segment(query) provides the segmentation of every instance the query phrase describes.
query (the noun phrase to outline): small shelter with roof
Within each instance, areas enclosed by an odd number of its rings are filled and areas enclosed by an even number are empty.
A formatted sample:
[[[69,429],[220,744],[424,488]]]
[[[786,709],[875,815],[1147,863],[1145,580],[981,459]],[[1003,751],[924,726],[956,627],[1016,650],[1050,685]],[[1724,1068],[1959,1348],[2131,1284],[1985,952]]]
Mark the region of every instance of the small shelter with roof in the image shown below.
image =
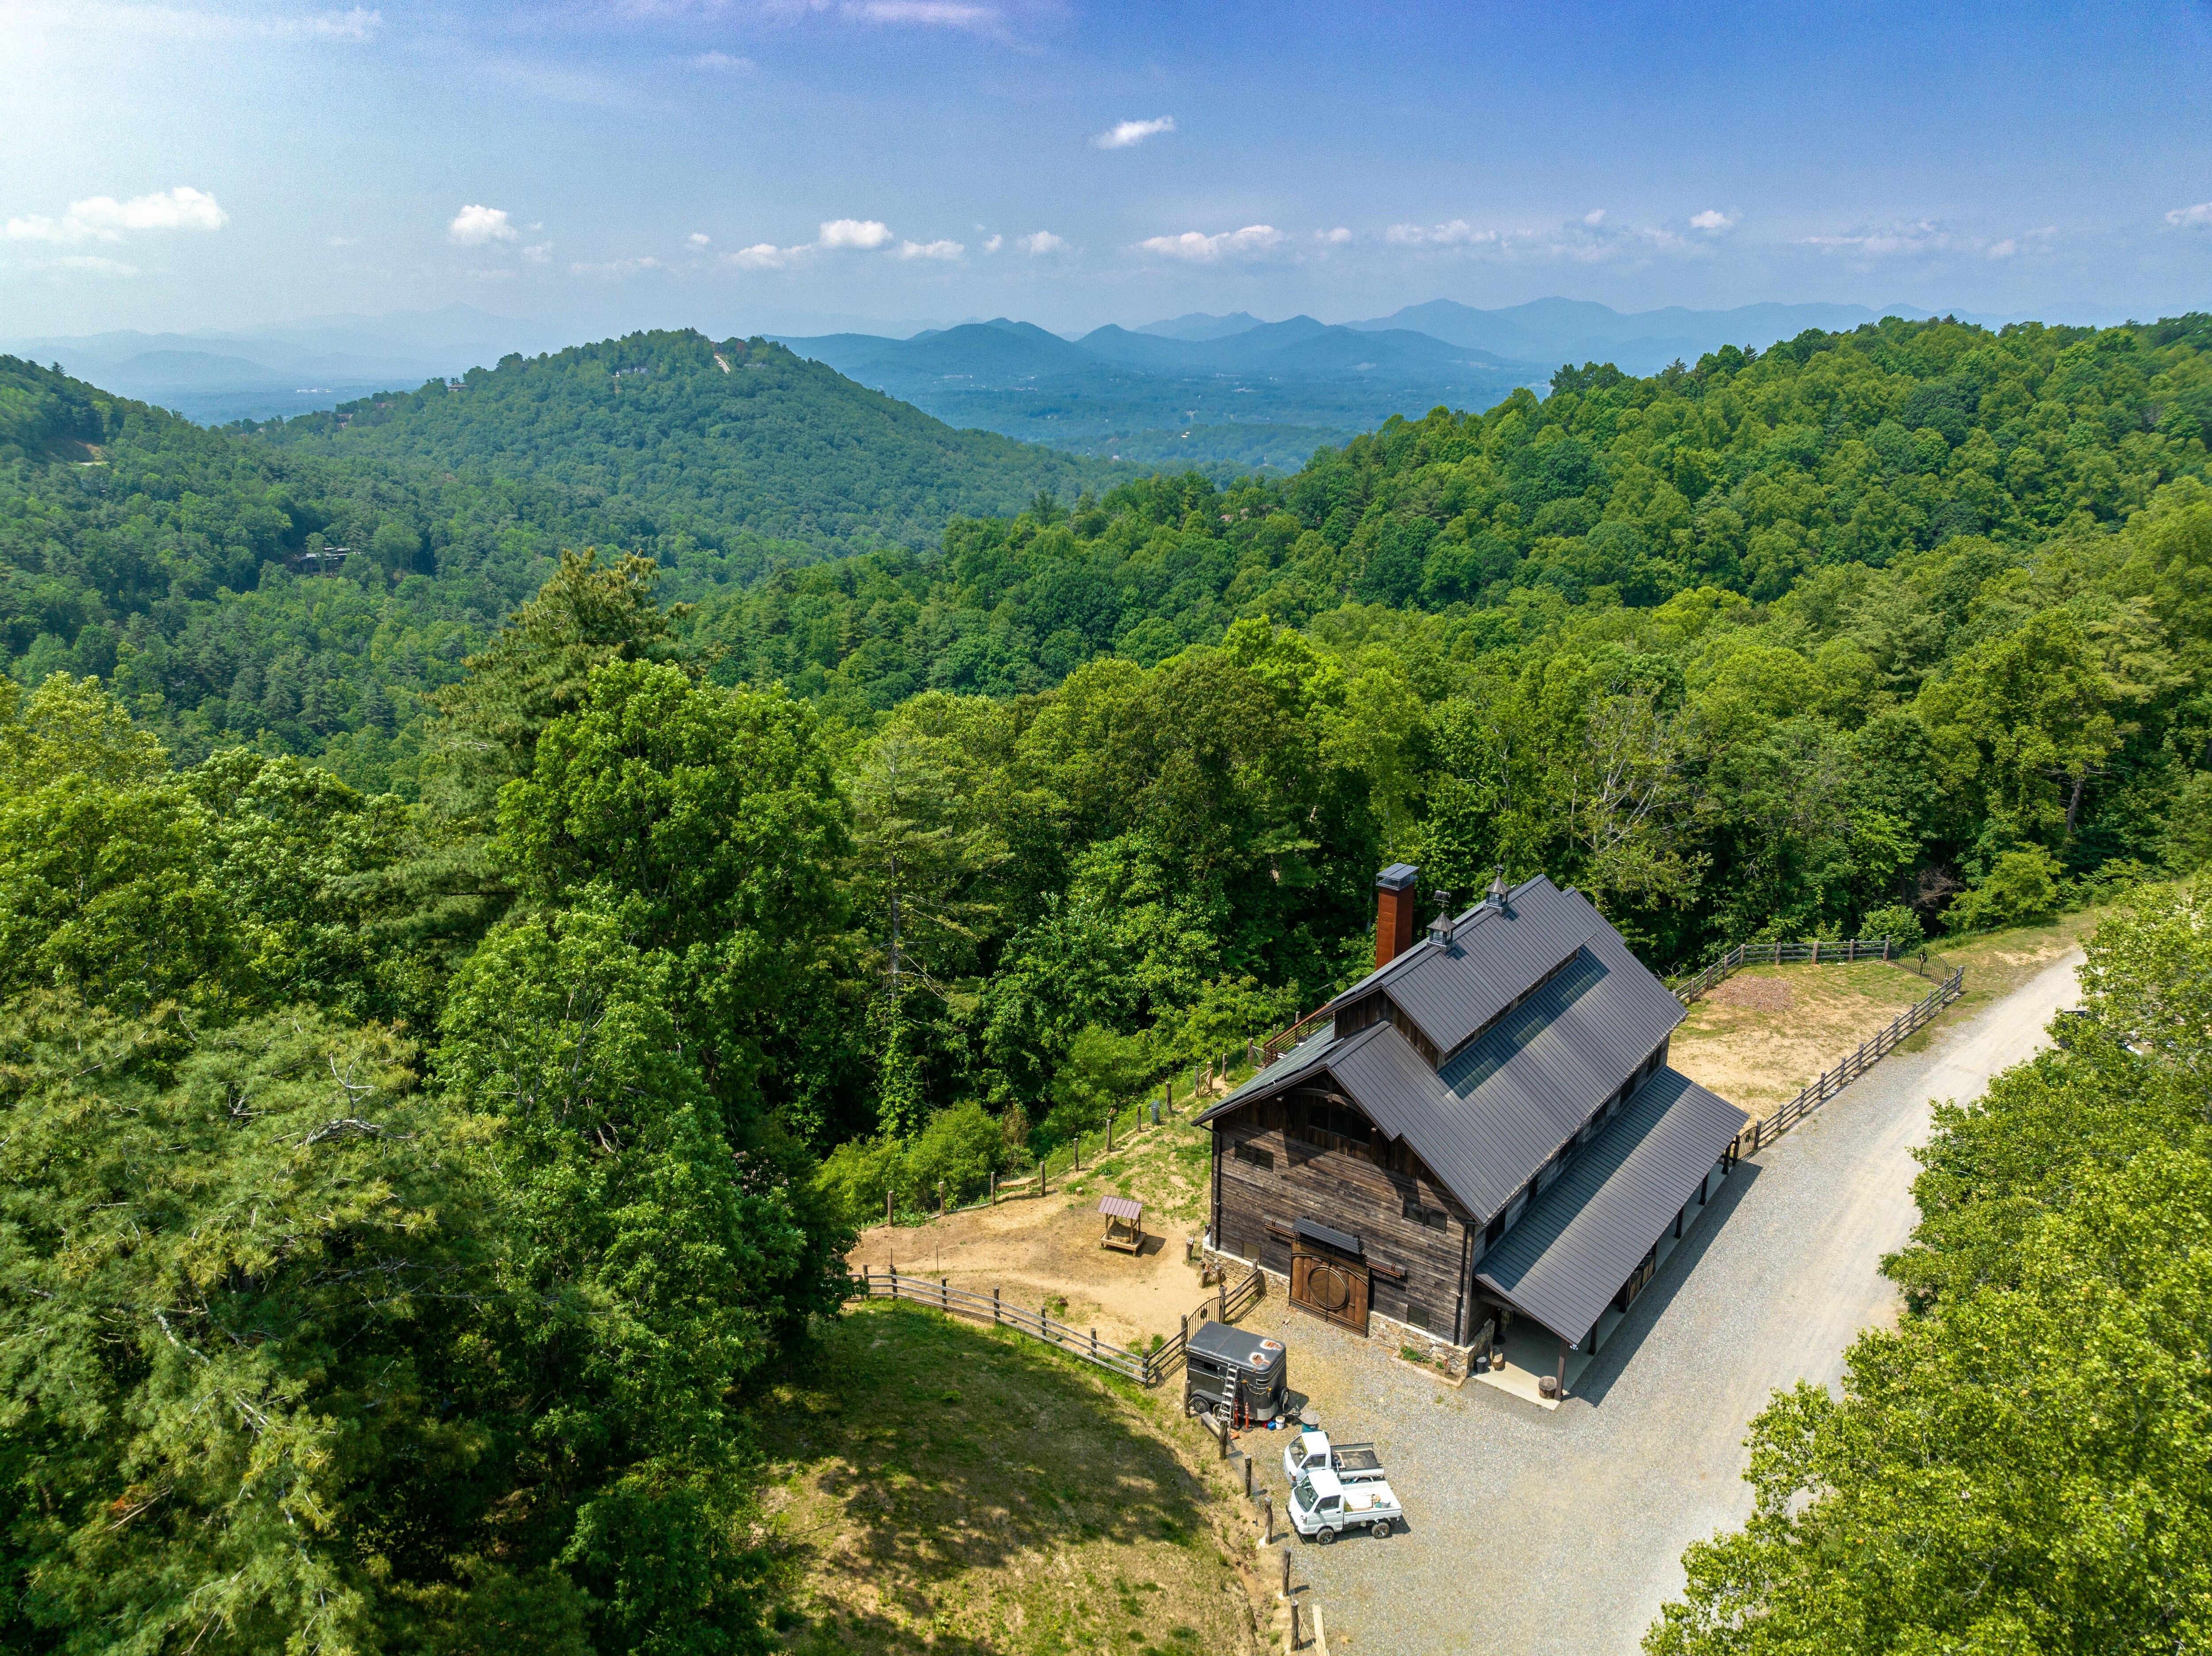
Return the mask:
[[[1109,1194],[1101,1199],[1097,1209],[1109,1221],[1100,1242],[1102,1247],[1141,1254],[1145,1240],[1142,1204],[1133,1198]]]
[[[1668,1066],[1668,1040],[1686,1010],[1584,896],[1540,876],[1508,888],[1501,872],[1481,902],[1455,915],[1447,904],[1419,941],[1413,938],[1417,869],[1400,863],[1378,876],[1376,970],[1328,1003],[1306,1038],[1198,1119],[1212,1128],[1211,1245],[1283,1279],[1293,1305],[1364,1335],[1376,1317],[1462,1348],[1504,1310],[1557,1335],[1562,1379],[1570,1351],[1595,1352],[1607,1311],[1623,1311],[1650,1280],[1661,1243],[1725,1178],[1747,1114]]]

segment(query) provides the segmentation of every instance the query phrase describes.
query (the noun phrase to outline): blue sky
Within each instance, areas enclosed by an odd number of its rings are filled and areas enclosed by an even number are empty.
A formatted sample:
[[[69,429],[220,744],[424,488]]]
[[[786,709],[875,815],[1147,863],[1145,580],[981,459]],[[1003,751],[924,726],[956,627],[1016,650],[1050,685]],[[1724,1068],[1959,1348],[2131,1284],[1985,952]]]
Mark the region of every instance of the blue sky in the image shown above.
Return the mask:
[[[591,335],[647,324],[797,332],[839,318],[916,321],[1008,313],[1065,330],[1205,310],[1363,318],[1439,295],[1489,306],[1559,294],[1632,309],[1814,299],[2040,314],[2212,309],[2212,14],[2203,6],[1098,5],[1006,0],[710,0],[318,6],[0,0],[0,335],[252,325],[312,314],[469,304]]]

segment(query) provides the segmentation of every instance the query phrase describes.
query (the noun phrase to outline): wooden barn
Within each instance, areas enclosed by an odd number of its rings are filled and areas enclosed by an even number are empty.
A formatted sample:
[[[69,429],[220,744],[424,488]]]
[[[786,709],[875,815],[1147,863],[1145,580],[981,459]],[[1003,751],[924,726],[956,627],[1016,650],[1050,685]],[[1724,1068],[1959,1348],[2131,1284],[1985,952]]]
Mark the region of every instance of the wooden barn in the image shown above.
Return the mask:
[[[1668,1039],[1686,1010],[1586,898],[1538,876],[1509,889],[1500,877],[1480,903],[1455,916],[1444,910],[1416,942],[1413,911],[1418,870],[1401,863],[1379,875],[1376,970],[1328,1003],[1307,1038],[1199,1119],[1212,1127],[1212,1247],[1284,1278],[1291,1303],[1362,1334],[1379,1317],[1462,1347],[1504,1307],[1559,1336],[1562,1374],[1568,1350],[1595,1351],[1607,1308],[1624,1310],[1649,1280],[1661,1240],[1717,1188],[1746,1113],[1668,1067]]]

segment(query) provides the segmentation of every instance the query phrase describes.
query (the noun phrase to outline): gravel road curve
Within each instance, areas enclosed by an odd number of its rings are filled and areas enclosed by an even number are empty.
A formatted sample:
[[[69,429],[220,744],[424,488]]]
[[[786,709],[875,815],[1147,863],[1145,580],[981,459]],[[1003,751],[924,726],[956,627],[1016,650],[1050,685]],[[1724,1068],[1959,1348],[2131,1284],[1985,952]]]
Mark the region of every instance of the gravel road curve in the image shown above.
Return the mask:
[[[1294,1543],[1294,1573],[1324,1607],[1331,1650],[1339,1656],[1449,1652],[1633,1653],[1662,1601],[1680,1588],[1683,1548],[1748,1516],[1743,1436],[1772,1390],[1805,1377],[1838,1386],[1844,1348],[1860,1328],[1894,1318],[1897,1296],[1877,1267],[1915,1224],[1911,1152],[1929,1133],[1931,1099],[1978,1097],[1991,1076],[2032,1053],[2057,1009],[2075,1004],[2078,951],[1976,1014],[1938,1022],[1926,1051],[1894,1054],[1801,1126],[1742,1166],[1556,1414],[1473,1383],[1455,1391],[1398,1362],[1385,1347],[1346,1338],[1269,1297],[1247,1322],[1279,1330],[1292,1347],[1291,1377],[1340,1438],[1375,1440],[1409,1514],[1410,1530],[1382,1541],[1355,1534],[1328,1548]],[[1282,1498],[1279,1434],[1248,1436],[1265,1483]]]

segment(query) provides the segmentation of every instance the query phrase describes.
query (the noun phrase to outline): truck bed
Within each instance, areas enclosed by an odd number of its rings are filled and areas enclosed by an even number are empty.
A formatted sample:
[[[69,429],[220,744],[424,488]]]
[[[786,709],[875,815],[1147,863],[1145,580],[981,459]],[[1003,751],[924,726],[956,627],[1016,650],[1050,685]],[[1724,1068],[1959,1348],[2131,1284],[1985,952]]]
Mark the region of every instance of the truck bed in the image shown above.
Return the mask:
[[[1349,1474],[1382,1471],[1382,1465],[1371,1443],[1332,1445],[1334,1467],[1340,1477]]]

